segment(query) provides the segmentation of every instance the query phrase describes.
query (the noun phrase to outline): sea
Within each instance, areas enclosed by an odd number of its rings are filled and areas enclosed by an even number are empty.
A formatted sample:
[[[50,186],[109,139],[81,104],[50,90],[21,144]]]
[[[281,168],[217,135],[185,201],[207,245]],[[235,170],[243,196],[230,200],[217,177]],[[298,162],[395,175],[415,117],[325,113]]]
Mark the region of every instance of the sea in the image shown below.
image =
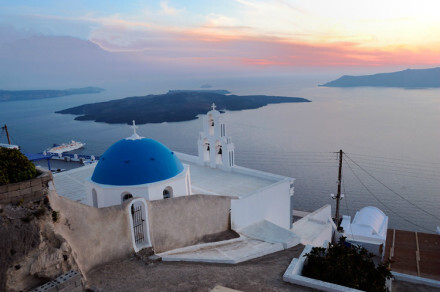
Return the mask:
[[[414,89],[365,87],[349,88],[326,88],[317,85],[336,79],[323,75],[284,75],[280,76],[224,78],[134,81],[114,82],[110,84],[87,84],[83,86],[99,86],[106,89],[103,93],[78,95],[27,101],[0,102],[0,124],[7,124],[12,142],[21,146],[22,152],[39,153],[53,145],[74,140],[86,143],[86,148],[76,151],[83,154],[100,155],[115,142],[132,134],[132,130],[129,125],[100,123],[92,121],[76,121],[73,115],[55,114],[56,111],[79,105],[135,96],[165,93],[171,89],[199,89],[204,84],[210,84],[213,89],[225,89],[236,95],[260,94],[308,98],[313,102],[269,105],[258,109],[238,111],[226,111],[227,135],[231,136],[235,146],[236,164],[295,178],[294,208],[307,211],[315,210],[326,204],[331,204],[334,212],[335,202],[331,195],[337,193],[338,171],[338,151],[343,150],[342,178],[342,192],[344,196],[340,206],[340,214],[354,216],[356,211],[366,206],[376,206],[389,216],[389,228],[435,233],[440,221],[440,89]],[[197,139],[202,126],[199,118],[191,121],[183,122],[139,125],[138,133],[142,136],[158,140],[175,151],[191,154],[197,154]],[[0,142],[5,143],[6,138],[4,133],[0,138]]]

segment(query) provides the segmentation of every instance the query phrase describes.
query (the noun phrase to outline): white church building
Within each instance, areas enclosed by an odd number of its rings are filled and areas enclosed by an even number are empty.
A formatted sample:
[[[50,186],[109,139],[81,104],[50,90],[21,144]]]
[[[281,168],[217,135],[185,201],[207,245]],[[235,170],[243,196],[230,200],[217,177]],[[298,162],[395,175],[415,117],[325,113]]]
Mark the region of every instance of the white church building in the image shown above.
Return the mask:
[[[119,205],[124,201],[133,197],[139,197],[151,201],[196,194],[224,196],[231,197],[231,226],[235,231],[262,220],[266,220],[283,228],[290,229],[292,221],[292,208],[291,203],[294,190],[294,179],[238,166],[234,162],[235,158],[234,147],[231,137],[227,136],[226,126],[223,114],[216,110],[213,103],[212,110],[202,117],[202,131],[197,142],[198,150],[198,156],[174,152],[159,142],[138,135],[134,123],[132,127],[134,131],[133,135],[114,143],[100,158],[98,164],[77,169],[77,175],[85,175],[84,182],[86,197],[79,200],[88,205],[99,208]],[[62,189],[63,179],[56,180],[57,189]]]
[[[123,241],[104,241],[106,245],[100,245],[102,253],[119,251],[120,256],[132,249],[136,252],[149,246],[165,260],[183,260],[230,263],[236,263],[292,247],[298,244],[320,246],[326,241],[330,241],[336,228],[332,220],[330,204],[325,206],[293,222],[293,212],[294,178],[242,167],[235,164],[235,147],[228,133],[224,114],[220,113],[213,104],[211,110],[199,119],[202,125],[196,143],[198,151],[197,156],[176,152],[157,141],[142,137],[137,133],[134,121],[132,135],[116,142],[107,149],[98,162],[67,171],[54,174],[54,190],[65,203],[75,205],[62,212],[70,215],[69,224],[76,221],[77,229],[87,229],[87,238],[94,242],[102,242],[101,233],[96,231],[97,225],[105,236],[122,237]],[[228,240],[220,239],[217,244],[208,240],[208,249],[204,248],[205,237],[229,235],[235,231],[239,237]],[[201,249],[188,256],[187,251],[202,245]],[[80,249],[93,248],[79,240]],[[87,263],[94,259],[83,258]],[[182,255],[180,249],[186,250]],[[94,222],[94,228],[89,222]]]

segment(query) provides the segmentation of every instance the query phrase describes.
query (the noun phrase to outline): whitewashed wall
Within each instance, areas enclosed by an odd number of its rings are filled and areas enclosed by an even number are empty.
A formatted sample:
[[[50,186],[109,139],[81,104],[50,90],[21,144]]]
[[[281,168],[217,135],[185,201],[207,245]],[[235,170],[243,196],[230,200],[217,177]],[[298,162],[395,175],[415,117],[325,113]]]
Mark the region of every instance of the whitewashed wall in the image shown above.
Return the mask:
[[[290,229],[291,214],[290,205],[290,180],[285,180],[274,184],[257,192],[256,193],[243,198],[237,199],[231,201],[231,221],[232,229],[238,230],[247,226],[265,219],[286,229]]]
[[[92,206],[93,206],[93,200],[92,193],[94,188],[96,192],[98,200],[98,206],[99,208],[117,205],[121,205],[122,201],[123,195],[129,193],[134,197],[139,197],[144,198],[147,200],[156,200],[163,199],[163,190],[167,187],[171,187],[173,190],[173,197],[177,197],[181,196],[190,195],[191,190],[190,181],[189,166],[185,165],[184,170],[178,175],[170,179],[149,184],[130,186],[116,186],[97,184],[88,179],[85,184],[86,185],[87,197],[86,204]]]
[[[183,196],[190,195],[190,192],[188,192],[187,184],[189,181],[189,167],[186,165],[184,171],[180,174],[173,178],[167,180],[154,183],[148,185],[148,196],[147,200],[159,200],[163,199],[163,192],[166,187],[171,187],[173,191],[172,197],[178,197]]]

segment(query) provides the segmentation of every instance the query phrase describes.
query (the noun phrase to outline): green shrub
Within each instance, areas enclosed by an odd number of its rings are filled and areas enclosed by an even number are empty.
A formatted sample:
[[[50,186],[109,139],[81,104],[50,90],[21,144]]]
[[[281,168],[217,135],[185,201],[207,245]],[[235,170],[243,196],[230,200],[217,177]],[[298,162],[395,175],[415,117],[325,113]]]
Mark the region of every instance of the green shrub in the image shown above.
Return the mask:
[[[53,210],[52,215],[53,222],[58,222],[60,217],[60,215],[58,211],[54,211]]]
[[[388,262],[380,263],[376,266],[372,259],[374,255],[370,253],[365,249],[356,245],[352,245],[346,242],[343,236],[337,245],[330,245],[328,249],[320,247],[314,247],[311,252],[306,254],[307,262],[303,268],[302,275],[308,277],[349,287],[365,291],[387,291],[386,285],[386,280],[392,277]]]
[[[34,164],[27,159],[19,150],[15,149],[0,148],[0,185],[19,182],[33,178],[37,176],[37,172]]]

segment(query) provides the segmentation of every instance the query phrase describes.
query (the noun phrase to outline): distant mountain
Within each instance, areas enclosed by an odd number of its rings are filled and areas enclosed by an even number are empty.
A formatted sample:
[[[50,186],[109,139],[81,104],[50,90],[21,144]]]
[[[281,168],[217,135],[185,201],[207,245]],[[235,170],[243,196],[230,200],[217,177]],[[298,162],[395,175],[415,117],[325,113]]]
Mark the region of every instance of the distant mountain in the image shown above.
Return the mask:
[[[223,89],[218,90],[202,89],[198,90],[169,90],[168,93],[173,93],[190,92],[194,92],[211,93],[215,93],[225,95],[225,94],[229,94],[231,93],[227,90],[221,90]]]
[[[212,102],[216,104],[218,110],[233,110],[256,109],[271,104],[305,102],[310,102],[310,100],[297,97],[288,97],[257,95],[248,96],[226,95],[208,91],[195,91],[178,90],[174,91],[170,91],[166,94],[132,97],[104,102],[91,104],[87,104],[59,111],[56,113],[80,115],[74,120],[93,120],[97,122],[104,122],[112,124],[119,123],[131,124],[133,119],[138,124],[186,121],[196,119],[198,114],[203,114],[210,110]]]
[[[384,87],[416,88],[435,88],[440,87],[440,66],[435,68],[425,69],[409,69],[401,71],[389,73],[383,73],[371,75],[357,76],[350,76],[346,75],[336,80],[324,84],[319,86],[334,87],[356,87],[361,86]]]
[[[33,100],[38,99],[59,97],[63,96],[81,94],[88,94],[99,93],[105,90],[97,87],[86,87],[84,88],[75,88],[63,90],[26,90],[14,91],[0,90],[0,101],[23,100]]]

